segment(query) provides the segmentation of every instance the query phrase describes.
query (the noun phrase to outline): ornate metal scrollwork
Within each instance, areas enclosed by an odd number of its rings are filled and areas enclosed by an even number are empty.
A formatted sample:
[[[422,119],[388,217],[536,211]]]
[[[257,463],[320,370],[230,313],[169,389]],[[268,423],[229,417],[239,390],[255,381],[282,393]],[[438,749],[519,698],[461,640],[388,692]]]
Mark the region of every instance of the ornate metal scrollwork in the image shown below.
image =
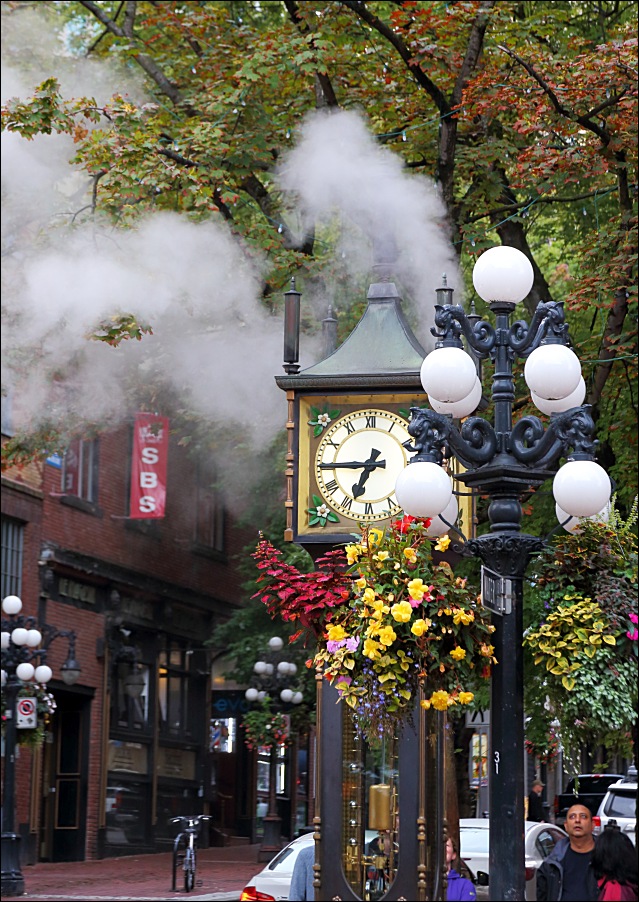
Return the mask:
[[[544,339],[550,342],[568,345],[568,329],[563,308],[563,302],[553,302],[541,302],[537,307],[529,326],[524,320],[519,320],[513,323],[508,333],[507,343],[511,349],[522,356],[527,356],[541,344]]]
[[[472,328],[465,312],[461,306],[443,305],[435,305],[435,327],[431,328],[431,332],[443,345],[463,347],[460,336],[463,332],[469,345],[479,357],[486,357],[494,347],[496,340],[496,333],[494,327],[488,322],[483,320],[477,321]]]
[[[598,443],[592,437],[596,428],[590,412],[590,406],[586,405],[553,415],[548,427],[545,431],[542,422],[535,416],[524,417],[513,427],[511,435],[511,452],[516,459],[525,464],[543,467],[549,466],[570,449],[576,454],[591,457]]]
[[[525,570],[531,557],[542,550],[545,544],[542,538],[518,532],[514,533],[489,533],[475,539],[470,539],[464,544],[462,553],[466,556],[479,557],[482,562],[501,576],[510,577],[521,577]]]
[[[472,417],[465,421],[460,432],[455,426],[451,417],[425,408],[411,408],[411,419],[408,429],[409,434],[415,439],[413,443],[404,443],[407,450],[416,453],[413,461],[430,461],[441,464],[442,460],[451,456],[451,449],[465,467],[473,467],[489,461],[497,450],[497,437],[491,424],[479,417]]]

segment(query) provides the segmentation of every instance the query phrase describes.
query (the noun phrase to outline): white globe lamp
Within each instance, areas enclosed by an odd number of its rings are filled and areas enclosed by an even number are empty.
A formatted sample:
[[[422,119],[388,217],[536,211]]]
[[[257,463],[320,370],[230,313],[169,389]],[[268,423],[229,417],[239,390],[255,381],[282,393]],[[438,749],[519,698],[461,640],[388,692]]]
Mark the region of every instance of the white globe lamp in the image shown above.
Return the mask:
[[[254,665],[253,669],[256,674],[261,675],[265,674],[267,671],[267,666],[266,662],[261,661],[257,661]]]
[[[40,643],[42,639],[42,635],[40,631],[36,629],[29,629],[27,632],[27,636],[26,645],[33,648],[37,647]]]
[[[35,668],[34,676],[37,683],[45,683],[49,682],[53,675],[52,669],[48,665],[42,664]]]
[[[458,514],[458,503],[456,497],[452,495],[448,505],[441,514],[433,518],[430,525],[425,532],[427,536],[433,538],[439,538],[449,531],[450,527],[446,524],[449,523],[455,525]],[[448,521],[445,524],[444,520]]]
[[[281,700],[285,703],[291,703],[293,698],[293,691],[290,689],[283,689],[280,693]]]
[[[11,639],[14,644],[20,646],[26,645],[28,636],[28,630],[22,627],[18,627],[12,630]]]
[[[586,383],[581,376],[577,387],[573,392],[564,398],[555,400],[550,400],[542,398],[533,391],[531,391],[531,398],[535,406],[543,413],[547,415],[563,412],[582,405],[586,395]]]
[[[16,670],[16,674],[20,680],[25,681],[29,681],[33,679],[34,675],[35,669],[31,663],[27,662],[22,662],[17,666]]]
[[[558,521],[566,531],[575,534],[580,534],[583,530],[580,524],[582,519],[587,519],[597,523],[607,523],[610,515],[610,504],[607,504],[603,509],[593,516],[586,518],[571,517],[556,504],[555,509]]]
[[[610,478],[604,469],[594,461],[582,460],[569,461],[558,470],[553,481],[553,494],[556,502],[560,509],[570,516],[581,518],[595,515],[604,508],[610,499],[611,489]]]
[[[426,356],[421,366],[420,375],[422,385],[426,393],[441,402],[453,402],[460,401],[468,396],[474,388],[477,377],[475,364],[472,358],[461,348],[449,347],[443,347],[434,350]]]
[[[275,636],[270,639],[268,643],[271,650],[276,651],[280,651],[284,644],[283,639],[277,636]]]
[[[577,390],[581,377],[581,366],[577,355],[569,348],[562,345],[548,344],[536,348],[527,359],[524,369],[524,378],[530,390],[540,398],[547,400],[559,400],[567,397]]]
[[[395,487],[395,494],[398,504],[408,515],[419,518],[430,518],[438,516],[449,504],[453,492],[451,479],[441,466],[432,462],[418,461],[409,464],[398,476]]]
[[[534,280],[534,272],[530,260],[520,251],[515,248],[504,246],[498,246],[485,251],[478,259],[473,270],[473,284],[478,295],[487,302],[516,303],[524,300],[531,290]]]
[[[453,418],[460,419],[470,415],[476,410],[481,400],[482,394],[482,386],[480,380],[476,377],[474,386],[469,394],[464,398],[456,402],[444,402],[434,397],[429,396],[428,398],[430,405],[435,412],[451,415]]]
[[[249,687],[245,693],[245,697],[248,701],[252,702],[258,700],[258,690],[254,687]]]
[[[10,595],[5,597],[2,603],[2,610],[8,615],[16,615],[21,611],[22,607],[21,599],[18,596]]]

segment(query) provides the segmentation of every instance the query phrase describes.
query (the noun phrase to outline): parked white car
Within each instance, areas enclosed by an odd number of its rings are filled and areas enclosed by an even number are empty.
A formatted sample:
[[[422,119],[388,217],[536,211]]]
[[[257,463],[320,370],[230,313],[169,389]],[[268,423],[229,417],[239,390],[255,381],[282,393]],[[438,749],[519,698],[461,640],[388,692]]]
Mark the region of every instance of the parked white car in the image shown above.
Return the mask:
[[[615,821],[621,830],[629,836],[632,842],[636,843],[637,774],[634,767],[625,779],[612,783],[609,787],[596,815],[593,819],[594,835],[598,835],[610,821]]]
[[[283,902],[289,898],[289,890],[295,860],[301,849],[313,844],[313,832],[296,838],[281,851],[258,873],[252,878],[242,892],[240,899],[244,902]],[[537,869],[559,840],[567,837],[565,831],[551,824],[526,822],[525,853],[526,879],[526,900],[536,900],[536,873]],[[489,823],[487,819],[472,818],[460,820],[460,837],[461,857],[476,879],[479,871],[489,875]],[[489,886],[477,885],[477,899],[489,899]],[[377,836],[376,832],[366,831],[367,844]]]
[[[460,819],[460,856],[478,880],[477,899],[490,899],[489,887],[480,884],[485,878],[480,877],[480,873],[489,876],[489,820],[478,818]],[[548,856],[560,839],[567,838],[567,833],[561,828],[551,824],[525,821],[525,844],[524,848],[526,884],[526,900],[536,900],[536,873],[543,860]]]

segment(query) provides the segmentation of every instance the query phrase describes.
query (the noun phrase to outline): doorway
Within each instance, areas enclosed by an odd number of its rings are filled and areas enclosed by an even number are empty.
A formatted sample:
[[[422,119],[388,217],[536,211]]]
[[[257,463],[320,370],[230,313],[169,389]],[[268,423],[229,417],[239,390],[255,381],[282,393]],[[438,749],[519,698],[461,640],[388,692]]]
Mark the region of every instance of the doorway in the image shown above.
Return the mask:
[[[49,735],[44,747],[43,768],[41,833],[40,842],[40,860],[53,862],[85,860],[89,734],[91,698],[81,693],[55,689],[54,694],[58,706],[49,728]]]

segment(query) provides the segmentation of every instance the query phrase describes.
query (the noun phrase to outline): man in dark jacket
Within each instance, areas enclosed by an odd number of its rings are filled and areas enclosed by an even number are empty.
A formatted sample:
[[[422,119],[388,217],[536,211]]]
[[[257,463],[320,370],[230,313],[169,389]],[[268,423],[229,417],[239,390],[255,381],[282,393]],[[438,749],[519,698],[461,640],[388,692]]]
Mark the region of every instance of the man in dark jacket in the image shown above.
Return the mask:
[[[541,780],[537,779],[533,781],[528,799],[528,809],[527,820],[535,822],[544,822],[545,820],[542,796],[544,785]]]
[[[596,902],[598,895],[598,888],[591,864],[591,859],[595,846],[591,812],[585,806],[577,804],[569,808],[566,816],[565,829],[568,834],[568,839],[559,841],[549,856],[544,861],[537,872],[537,899],[541,902]]]

